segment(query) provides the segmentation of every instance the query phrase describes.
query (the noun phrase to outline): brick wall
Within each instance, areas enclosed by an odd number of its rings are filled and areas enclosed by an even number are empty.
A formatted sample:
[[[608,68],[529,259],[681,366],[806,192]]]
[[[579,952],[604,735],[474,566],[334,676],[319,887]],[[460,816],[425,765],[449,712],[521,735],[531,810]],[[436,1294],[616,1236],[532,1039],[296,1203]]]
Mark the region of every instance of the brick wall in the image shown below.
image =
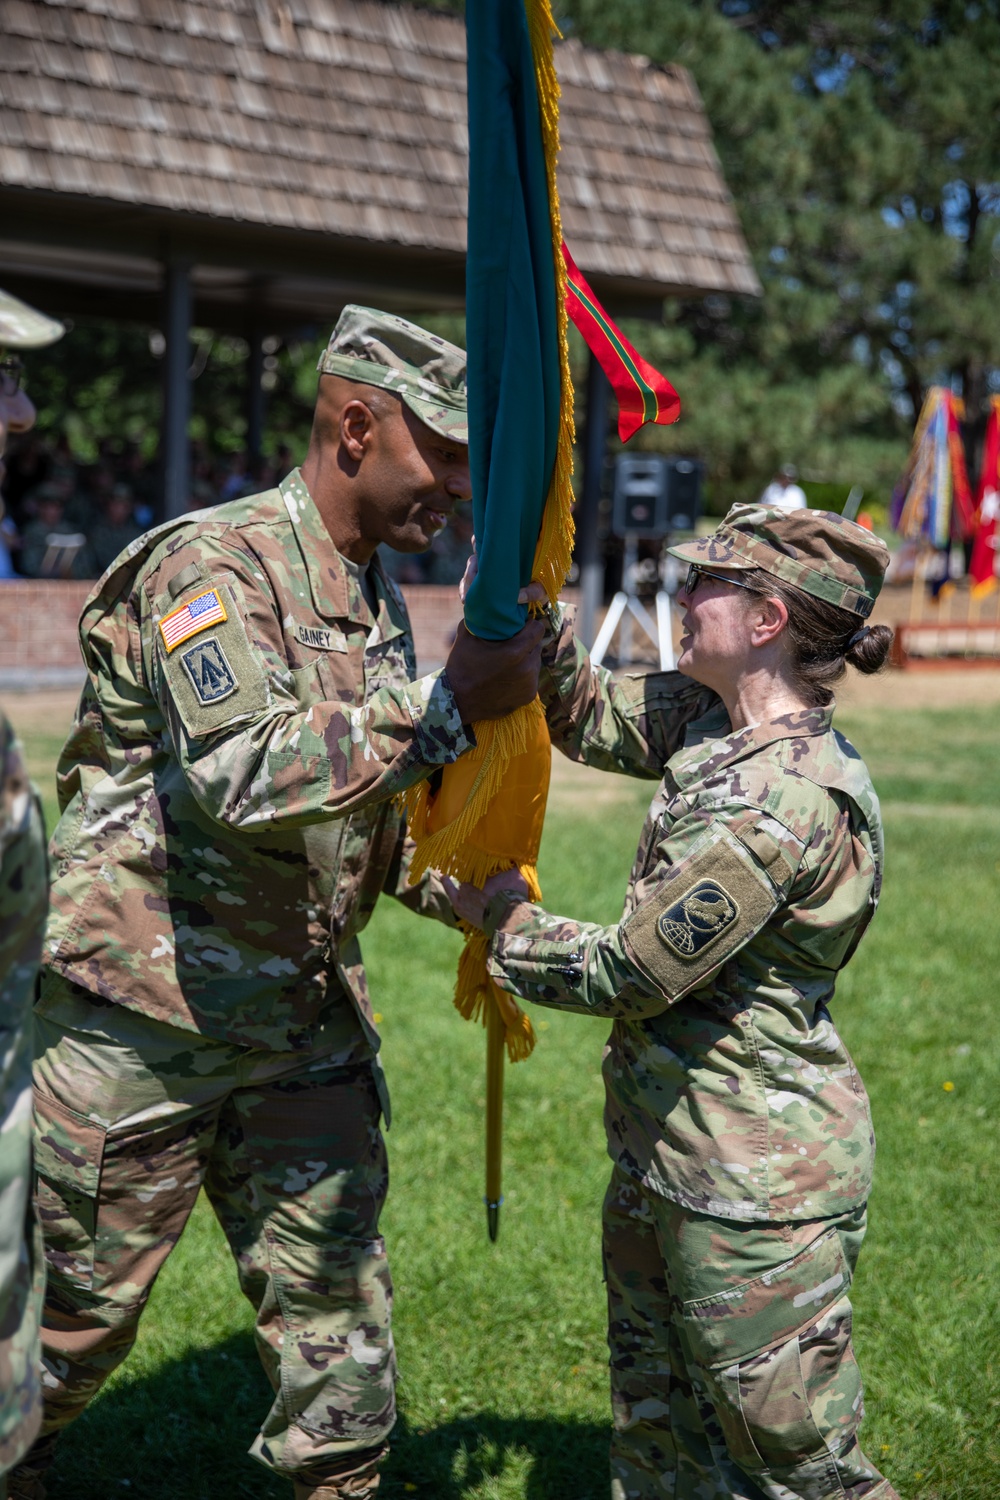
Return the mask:
[[[58,687],[75,685],[83,676],[77,633],[79,614],[90,587],[86,582],[47,580],[13,580],[0,582],[0,688],[29,691],[35,687]]]
[[[419,667],[423,671],[433,670],[445,663],[461,614],[461,607],[455,586],[422,585],[418,586],[402,586],[412,625]],[[578,599],[578,590],[566,589],[562,596],[566,603],[575,604]]]
[[[442,665],[446,659],[458,624],[461,618],[461,607],[456,586],[416,585],[402,585],[402,589],[412,625],[419,669],[423,672],[433,670]]]
[[[0,583],[0,690],[29,691],[33,688],[75,686],[83,676],[77,636],[78,617],[90,585],[71,581],[19,580]],[[455,586],[405,586],[403,590],[412,621],[420,670],[431,671],[445,662],[461,612]]]

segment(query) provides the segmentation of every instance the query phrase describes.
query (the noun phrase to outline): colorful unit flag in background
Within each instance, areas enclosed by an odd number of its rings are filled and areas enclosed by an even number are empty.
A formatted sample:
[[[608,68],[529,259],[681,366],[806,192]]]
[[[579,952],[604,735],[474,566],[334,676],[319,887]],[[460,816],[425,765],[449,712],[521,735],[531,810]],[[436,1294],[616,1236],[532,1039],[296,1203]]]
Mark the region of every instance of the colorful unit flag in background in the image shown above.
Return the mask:
[[[977,494],[975,528],[969,571],[974,596],[980,597],[996,588],[997,524],[1000,513],[1000,395],[991,397],[984,443],[983,457]]]
[[[569,316],[603,369],[613,388],[619,407],[618,429],[620,441],[627,442],[641,426],[648,422],[667,425],[676,421],[680,413],[680,399],[670,382],[645,361],[608,316],[575,263],[565,243],[561,247],[568,274],[567,309]]]
[[[946,387],[931,387],[928,391],[919,417],[906,467],[893,495],[890,517],[892,526],[900,535],[911,540],[924,539],[937,549],[944,549],[952,541],[966,541],[972,536],[974,516],[963,445],[959,424],[964,411],[962,402]]]

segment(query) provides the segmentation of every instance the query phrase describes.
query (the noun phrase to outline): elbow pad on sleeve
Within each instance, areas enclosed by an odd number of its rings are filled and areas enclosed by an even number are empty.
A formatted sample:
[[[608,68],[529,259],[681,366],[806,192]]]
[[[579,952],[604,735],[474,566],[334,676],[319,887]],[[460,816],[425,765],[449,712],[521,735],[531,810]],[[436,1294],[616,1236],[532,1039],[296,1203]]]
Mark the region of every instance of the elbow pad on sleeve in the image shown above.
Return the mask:
[[[652,980],[669,1001],[675,1001],[702,984],[765,926],[784,899],[783,883],[793,873],[784,857],[760,864],[764,841],[759,835],[740,837],[715,818],[686,854],[658,880],[621,925],[623,948],[639,970]],[[776,885],[769,870],[780,880]]]

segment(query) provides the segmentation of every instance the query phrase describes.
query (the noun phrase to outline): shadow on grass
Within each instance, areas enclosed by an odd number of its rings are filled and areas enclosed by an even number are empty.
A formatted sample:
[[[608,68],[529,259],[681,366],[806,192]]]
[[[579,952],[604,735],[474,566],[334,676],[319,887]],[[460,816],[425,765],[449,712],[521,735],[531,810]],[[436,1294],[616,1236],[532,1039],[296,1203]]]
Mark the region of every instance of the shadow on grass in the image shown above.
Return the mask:
[[[434,1429],[413,1431],[402,1414],[394,1433],[392,1451],[379,1493],[380,1500],[399,1500],[415,1496],[424,1500],[462,1500],[491,1479],[499,1479],[513,1458],[518,1473],[523,1473],[524,1500],[605,1500],[609,1490],[608,1465],[609,1430],[603,1426],[569,1419],[517,1417],[506,1418],[487,1412],[456,1418]]]
[[[106,1393],[62,1436],[49,1480],[49,1500],[237,1500],[291,1500],[291,1485],[246,1456],[270,1400],[269,1388],[248,1332],[175,1362],[148,1378],[127,1379]],[[461,1500],[503,1474],[509,1463],[521,1478],[524,1500],[603,1500],[607,1493],[607,1430],[598,1424],[551,1418],[504,1418],[488,1412],[461,1416],[430,1429],[412,1427],[403,1411],[395,1430],[379,1496],[389,1500]]]

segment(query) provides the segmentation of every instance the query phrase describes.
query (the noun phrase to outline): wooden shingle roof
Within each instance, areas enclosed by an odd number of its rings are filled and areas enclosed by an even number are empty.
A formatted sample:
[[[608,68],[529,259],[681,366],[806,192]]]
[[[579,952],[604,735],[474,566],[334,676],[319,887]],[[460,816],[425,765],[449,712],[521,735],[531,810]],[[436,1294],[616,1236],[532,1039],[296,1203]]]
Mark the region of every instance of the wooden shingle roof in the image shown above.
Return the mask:
[[[0,190],[143,209],[158,215],[325,237],[326,241],[435,254],[458,263],[464,253],[467,156],[464,24],[455,16],[372,0],[32,0],[0,0]],[[684,68],[655,66],[640,57],[595,51],[571,40],[557,46],[557,66],[563,89],[560,183],[565,235],[580,266],[598,284],[647,296],[678,292],[755,293],[760,289],[712,143],[710,128],[692,80]]]

